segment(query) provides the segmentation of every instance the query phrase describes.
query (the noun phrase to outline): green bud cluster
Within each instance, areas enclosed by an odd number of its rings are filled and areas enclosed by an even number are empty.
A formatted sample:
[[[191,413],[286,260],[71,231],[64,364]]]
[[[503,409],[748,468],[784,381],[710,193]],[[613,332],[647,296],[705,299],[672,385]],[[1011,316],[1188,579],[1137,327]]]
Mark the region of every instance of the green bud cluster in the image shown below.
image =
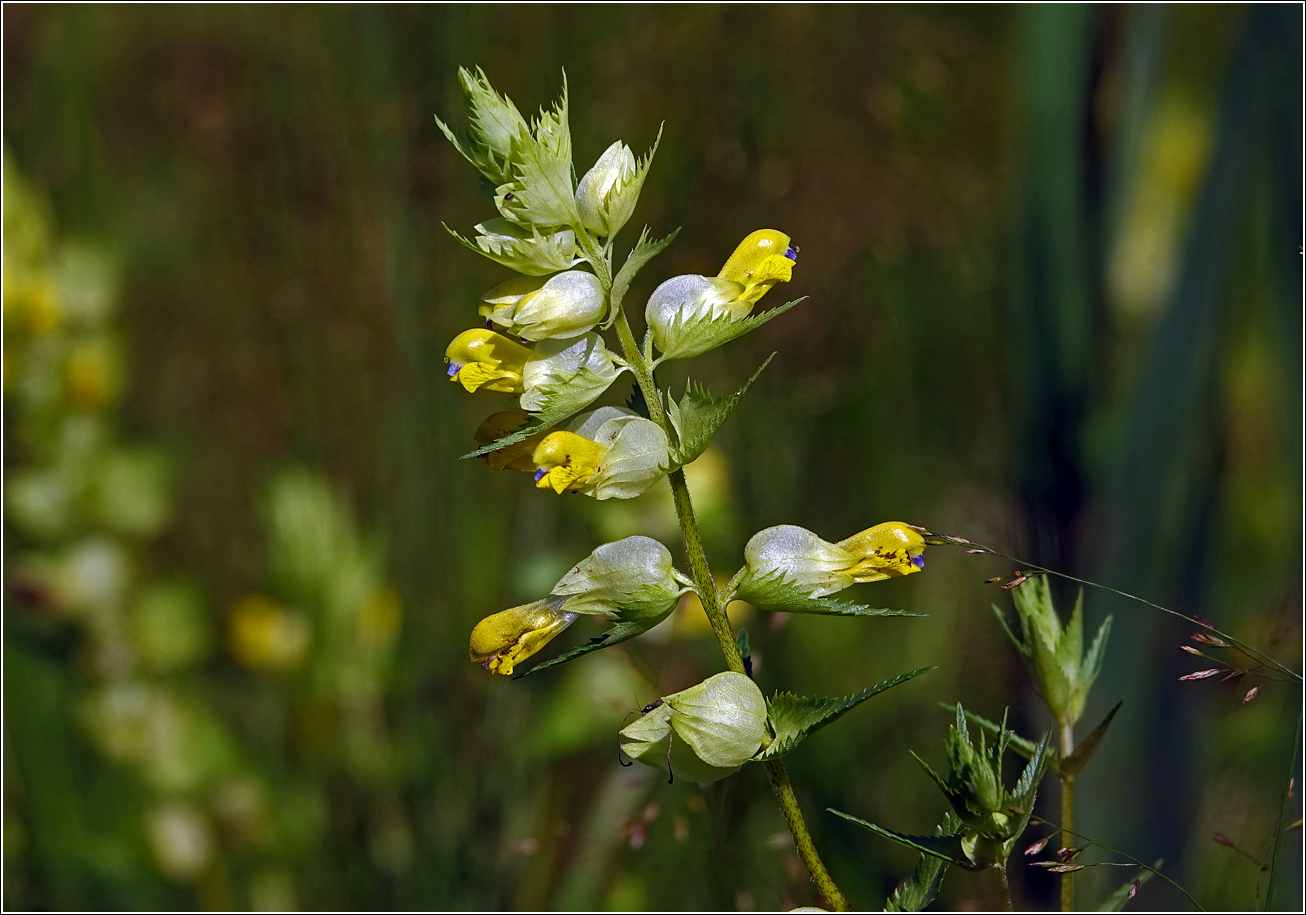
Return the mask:
[[[1087,653],[1083,649],[1083,593],[1081,588],[1069,621],[1063,626],[1054,606],[1047,576],[1033,576],[1011,591],[1019,620],[1019,637],[1011,628],[1004,613],[995,605],[993,609],[1012,641],[1027,663],[1053,716],[1062,727],[1072,726],[1082,717],[1089,692],[1100,670],[1112,622],[1110,615],[1105,619]]]

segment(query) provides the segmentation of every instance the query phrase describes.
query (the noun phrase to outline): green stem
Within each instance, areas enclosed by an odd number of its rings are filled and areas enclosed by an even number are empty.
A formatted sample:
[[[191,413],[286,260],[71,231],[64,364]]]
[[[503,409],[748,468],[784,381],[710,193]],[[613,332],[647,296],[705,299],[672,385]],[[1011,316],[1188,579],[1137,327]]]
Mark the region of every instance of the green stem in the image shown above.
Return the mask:
[[[781,761],[775,760],[764,764],[773,789],[779,801],[794,840],[797,850],[818,890],[836,911],[850,911],[849,904],[825,868],[814,845],[804,820],[786,770]]]
[[[1060,847],[1065,848],[1073,845],[1074,813],[1074,775],[1059,770],[1061,809],[1061,824]],[[1066,912],[1074,912],[1074,872],[1061,873],[1061,911]],[[1063,761],[1070,756],[1074,749],[1074,733],[1072,724],[1062,724],[1060,734],[1060,757]]]
[[[1003,910],[1010,912],[1014,911],[1014,907],[1005,864],[1000,863],[992,867],[1002,904]]]
[[[728,667],[733,672],[746,674],[745,666],[709,566],[683,470],[678,469],[669,474],[674,502],[696,589]],[[848,911],[850,907],[820,858],[805,822],[783,763],[776,760],[765,763],[765,768],[794,840],[796,848],[818,890],[837,911]],[[659,425],[670,439],[673,432],[667,419],[660,393],[653,378],[650,366],[637,344],[623,309],[619,309],[615,323],[625,359],[629,364],[648,406],[650,419]],[[603,271],[595,269],[607,297],[611,294],[610,270],[605,262]]]

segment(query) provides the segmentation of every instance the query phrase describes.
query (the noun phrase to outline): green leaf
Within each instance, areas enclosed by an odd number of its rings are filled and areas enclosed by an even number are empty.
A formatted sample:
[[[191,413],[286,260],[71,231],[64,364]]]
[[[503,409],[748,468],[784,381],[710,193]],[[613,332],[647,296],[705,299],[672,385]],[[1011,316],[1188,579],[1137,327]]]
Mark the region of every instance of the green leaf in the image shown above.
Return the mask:
[[[1024,815],[1019,827],[1014,834],[1016,838],[1022,833],[1032,812],[1038,786],[1047,768],[1051,730],[1045,731],[1030,760],[1011,794]]]
[[[764,610],[790,612],[799,612],[846,616],[873,616],[920,617],[926,614],[879,608],[826,598],[812,598],[781,572],[776,572],[758,579],[746,579],[734,596]]]
[[[496,218],[477,225],[478,235],[474,241],[465,238],[445,224],[446,231],[467,248],[510,269],[531,276],[543,276],[567,269],[579,262],[576,251],[574,231],[567,229],[525,229],[501,218]]]
[[[1113,620],[1112,616],[1107,616],[1103,622],[1094,640],[1080,666],[1080,688],[1087,692],[1097,677],[1100,670]]]
[[[604,329],[612,325],[631,283],[636,275],[652,258],[658,254],[675,239],[680,229],[678,228],[662,239],[652,242],[648,242],[648,228],[644,227],[639,239],[614,278],[610,299],[610,311]]]
[[[670,470],[674,470],[690,463],[702,454],[750,387],[775,356],[773,352],[736,393],[715,400],[704,386],[691,381],[687,383],[686,392],[678,404],[673,399],[668,402],[668,414],[677,432],[679,445],[672,455]]]
[[[1071,776],[1079,772],[1096,751],[1110,724],[1123,703],[1121,699],[1111,710],[1105,718],[1085,740],[1081,742],[1061,764],[1061,771]]]
[[[1030,651],[1023,641],[1013,631],[1005,614],[996,604],[991,604],[992,608],[1002,627],[1014,645],[1021,655],[1027,658],[1030,656]]]
[[[530,414],[527,422],[519,429],[489,444],[463,455],[461,459],[474,458],[513,444],[552,427],[588,406],[604,392],[622,372],[605,381],[602,376],[587,368],[583,368],[553,384],[540,385],[537,389],[543,396],[543,406],[540,411]]]
[[[976,869],[965,854],[961,844],[962,837],[960,833],[942,836],[915,836],[894,832],[851,815],[831,808],[826,808],[832,813],[899,844],[970,870]]]
[[[551,110],[541,109],[538,118],[531,124],[531,136],[520,135],[513,138],[511,161],[513,180],[501,186],[496,194],[496,204],[504,217],[524,226],[573,226],[580,223],[574,193],[572,151],[568,120],[568,89],[564,72],[562,96]]]
[[[914,912],[924,910],[937,896],[948,867],[948,861],[931,854],[922,854],[910,878],[895,888],[892,897],[886,901],[885,912]],[[958,834],[962,828],[962,821],[949,811],[935,832],[934,836],[946,836]]]
[[[754,758],[762,761],[778,758],[787,754],[806,738],[866,700],[893,687],[935,668],[927,666],[885,681],[853,695],[842,698],[809,699],[781,691],[767,701],[768,717],[775,734],[774,742]]]
[[[512,678],[517,679],[560,665],[590,652],[615,645],[633,638],[648,630],[651,626],[641,622],[616,622],[604,633],[546,662],[536,665]]]
[[[1122,885],[1109,896],[1096,911],[1103,912],[1122,911],[1130,897],[1129,892],[1135,881],[1141,886],[1149,881],[1153,875],[1153,872],[1159,870],[1165,859],[1158,859],[1151,869],[1141,868],[1135,880],[1128,881]]]
[[[803,297],[770,310],[736,319],[727,313],[685,322],[682,311],[665,334],[670,350],[663,353],[659,360],[691,358],[716,348],[759,327],[807,299]]]

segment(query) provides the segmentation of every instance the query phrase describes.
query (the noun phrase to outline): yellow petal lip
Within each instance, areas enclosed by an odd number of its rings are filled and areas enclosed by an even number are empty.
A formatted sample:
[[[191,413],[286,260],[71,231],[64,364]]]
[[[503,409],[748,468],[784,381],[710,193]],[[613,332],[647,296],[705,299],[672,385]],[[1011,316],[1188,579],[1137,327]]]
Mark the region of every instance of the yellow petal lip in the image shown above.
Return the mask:
[[[749,234],[737,247],[717,276],[743,284],[746,289],[740,299],[755,304],[776,282],[789,282],[798,251],[787,234],[773,229],[762,229]]]
[[[496,613],[481,620],[472,631],[469,644],[469,658],[494,674],[511,675],[516,665],[534,655],[575,620],[578,615],[560,610],[561,602],[553,598],[547,598]]]
[[[535,479],[537,487],[543,489],[551,488],[558,494],[584,485],[598,470],[608,448],[573,432],[559,431],[548,434],[542,439],[533,454],[532,459],[536,468]]]
[[[530,350],[505,336],[483,328],[474,328],[458,335],[446,349],[446,358],[449,362],[448,374],[452,380],[460,383],[470,392],[481,388],[507,393],[520,393],[524,391],[522,376],[525,364],[531,354]]]
[[[884,522],[840,542],[838,546],[858,557],[856,563],[841,571],[859,582],[869,582],[908,575],[922,570],[924,566],[923,554],[926,544],[922,536],[903,522]]]

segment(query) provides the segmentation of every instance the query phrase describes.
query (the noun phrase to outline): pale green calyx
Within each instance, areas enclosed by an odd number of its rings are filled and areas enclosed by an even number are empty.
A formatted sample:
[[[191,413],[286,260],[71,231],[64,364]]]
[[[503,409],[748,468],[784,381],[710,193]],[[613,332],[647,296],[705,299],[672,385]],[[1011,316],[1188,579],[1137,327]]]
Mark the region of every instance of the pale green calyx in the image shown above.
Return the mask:
[[[609,387],[621,371],[616,367],[613,354],[607,349],[598,334],[590,333],[565,339],[546,339],[537,344],[524,364],[522,372],[524,391],[520,398],[521,409],[534,412],[542,410],[548,402],[562,400],[574,404],[573,410],[583,409]]]
[[[667,280],[655,289],[646,305],[645,319],[654,343],[665,359],[691,358],[718,346],[716,326],[726,327],[751,313],[754,303],[741,298],[744,288],[743,284],[729,279],[692,275],[682,275]]]
[[[677,776],[696,782],[714,781],[734,773],[770,741],[765,700],[756,684],[746,675],[724,671],[686,690],[665,697],[620,732],[622,750],[633,759],[665,772],[673,779]]]
[[[856,558],[852,553],[824,540],[809,530],[793,525],[779,525],[759,531],[748,542],[745,548],[746,575],[740,587],[741,597],[754,582],[760,582],[776,574],[787,579],[809,596],[819,598],[835,593],[851,585],[852,579],[841,571],[855,564]]]
[[[672,610],[686,589],[677,582],[670,552],[660,542],[644,536],[631,536],[599,547],[559,580],[551,592],[553,596],[566,598],[562,606],[563,611],[587,614],[601,614],[612,620],[638,621],[653,625],[665,618]]]
[[[638,163],[629,147],[619,141],[613,143],[580,180],[576,192],[576,199],[583,226],[594,235],[606,238],[613,236],[628,222],[635,209],[654,151],[650,151],[643,163]]]
[[[1083,593],[1081,588],[1069,621],[1063,626],[1053,604],[1050,588],[1046,576],[1034,576],[1011,591],[1020,622],[1020,638],[1012,631],[1003,612],[995,605],[993,609],[1017,648],[1025,658],[1038,682],[1046,703],[1059,724],[1066,726],[1075,724],[1082,716],[1090,689],[1100,669],[1112,621],[1110,615],[1105,619],[1087,653],[1083,652]]]
[[[466,247],[514,271],[531,276],[544,276],[569,268],[582,261],[577,255],[575,232],[568,228],[541,228],[537,226],[526,228],[502,218],[494,218],[477,225],[477,237],[473,240],[466,239],[446,226],[449,232]]]
[[[570,270],[548,278],[522,277],[507,280],[482,295],[480,314],[509,332],[532,342],[549,338],[570,338],[589,331],[606,316],[602,285],[594,274],[579,270]]]

